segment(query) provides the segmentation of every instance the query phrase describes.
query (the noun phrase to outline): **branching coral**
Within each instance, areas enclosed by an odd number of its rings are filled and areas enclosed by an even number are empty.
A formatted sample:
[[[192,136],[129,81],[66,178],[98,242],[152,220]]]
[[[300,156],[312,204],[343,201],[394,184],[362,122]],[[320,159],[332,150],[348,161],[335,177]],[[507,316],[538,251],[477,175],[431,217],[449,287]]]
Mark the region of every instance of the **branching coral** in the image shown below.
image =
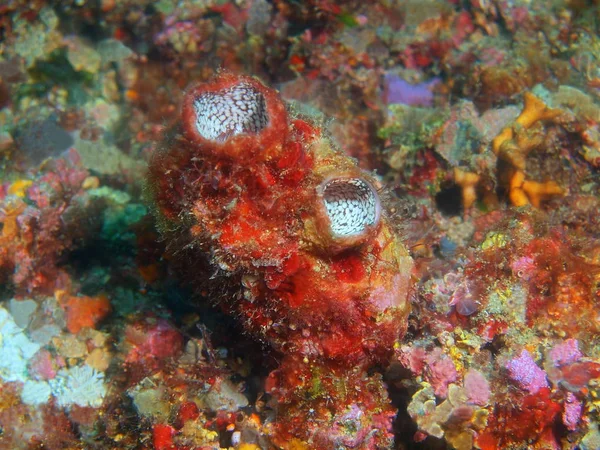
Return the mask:
[[[530,204],[536,207],[540,207],[542,201],[557,196],[563,195],[564,191],[555,181],[539,182],[526,180],[524,172],[520,170],[515,170],[510,178],[509,185],[509,199],[514,206],[523,206]]]
[[[525,157],[527,153],[537,146],[538,142],[531,138],[527,139],[523,136],[519,136],[519,132],[525,130],[529,130],[537,123],[541,121],[549,121],[558,117],[562,111],[547,107],[541,100],[530,92],[526,92],[523,98],[524,102],[524,106],[521,112],[512,125],[505,128],[500,133],[492,142],[492,149],[496,155],[507,160],[515,167],[521,169],[525,169]],[[510,142],[516,139],[518,142]]]
[[[522,206],[530,204],[538,208],[542,201],[556,196],[564,195],[564,190],[554,181],[538,182],[525,179],[526,162],[528,154],[543,143],[543,129],[536,127],[537,123],[555,120],[563,113],[559,110],[547,107],[541,100],[530,92],[525,92],[524,97],[524,107],[514,123],[504,128],[493,140],[491,146],[493,151],[499,159],[507,163],[511,167],[503,171],[508,172],[508,193],[510,202],[515,206]],[[500,173],[501,178],[506,176]]]

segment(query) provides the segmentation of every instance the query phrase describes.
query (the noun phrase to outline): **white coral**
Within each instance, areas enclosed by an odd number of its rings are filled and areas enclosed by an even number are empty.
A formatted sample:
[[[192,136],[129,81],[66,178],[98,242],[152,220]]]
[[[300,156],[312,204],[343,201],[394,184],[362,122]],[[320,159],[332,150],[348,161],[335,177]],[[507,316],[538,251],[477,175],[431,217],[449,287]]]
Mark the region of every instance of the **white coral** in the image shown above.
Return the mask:
[[[100,407],[106,394],[107,388],[104,379],[104,374],[85,364],[80,366],[76,366],[69,369],[61,369],[55,378],[49,381],[53,394],[56,398],[59,406],[67,407],[75,404],[81,406]]]
[[[26,380],[23,386],[23,389],[21,393],[21,399],[25,404],[33,406],[37,406],[46,403],[49,399],[51,394],[51,390],[49,385],[47,381],[42,381]]]
[[[0,356],[0,377],[6,381],[19,381],[24,382],[27,378],[27,361],[40,349],[40,345],[30,340],[25,334],[22,328],[17,325],[8,311],[4,308],[0,306]]]
[[[23,390],[21,396],[24,403],[31,405],[38,405],[47,402],[50,392],[56,397],[59,406],[68,407],[75,404],[81,406],[100,407],[107,390],[103,373],[97,371],[88,365],[84,365],[61,369],[55,378],[47,382],[40,382],[31,380],[27,372],[27,363],[41,347],[38,343],[32,342],[27,336],[22,328],[17,325],[9,312],[0,305],[0,379],[10,382],[17,381],[24,383]]]

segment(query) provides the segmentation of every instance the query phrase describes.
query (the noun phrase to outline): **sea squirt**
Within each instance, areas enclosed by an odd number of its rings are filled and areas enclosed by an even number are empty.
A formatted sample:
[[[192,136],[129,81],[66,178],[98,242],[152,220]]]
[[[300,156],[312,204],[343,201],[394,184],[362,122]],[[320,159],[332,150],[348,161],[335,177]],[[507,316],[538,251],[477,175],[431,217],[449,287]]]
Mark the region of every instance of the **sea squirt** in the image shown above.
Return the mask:
[[[367,375],[367,369],[388,362],[395,342],[404,334],[407,324],[413,262],[388,217],[377,190],[378,181],[337,148],[319,124],[289,112],[277,92],[253,78],[220,71],[211,81],[191,86],[185,93],[179,125],[170,130],[154,155],[149,168],[149,187],[160,228],[173,259],[185,257],[185,270],[224,310],[238,318],[243,328],[280,354],[281,364],[267,379],[265,389],[277,405],[277,417],[264,427],[274,445],[284,448],[388,448],[392,439],[391,421],[395,413],[379,374]]]

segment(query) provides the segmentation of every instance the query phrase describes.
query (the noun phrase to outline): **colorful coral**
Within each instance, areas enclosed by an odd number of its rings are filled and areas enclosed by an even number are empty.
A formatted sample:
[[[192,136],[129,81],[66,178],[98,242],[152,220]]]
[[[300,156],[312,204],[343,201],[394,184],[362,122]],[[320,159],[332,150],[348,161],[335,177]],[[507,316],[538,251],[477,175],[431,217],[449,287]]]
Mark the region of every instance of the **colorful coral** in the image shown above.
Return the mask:
[[[0,6],[0,448],[314,449],[387,448],[455,449],[600,448],[600,359],[597,305],[600,298],[600,49],[596,21],[600,8],[597,1],[416,1],[118,0],[52,2],[13,0]]]

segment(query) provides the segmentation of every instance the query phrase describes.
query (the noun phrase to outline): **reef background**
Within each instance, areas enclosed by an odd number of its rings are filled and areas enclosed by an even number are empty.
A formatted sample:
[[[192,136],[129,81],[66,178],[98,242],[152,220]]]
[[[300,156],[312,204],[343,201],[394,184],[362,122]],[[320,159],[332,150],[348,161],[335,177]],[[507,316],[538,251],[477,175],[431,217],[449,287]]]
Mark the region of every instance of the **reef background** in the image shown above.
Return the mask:
[[[419,1],[191,1],[36,1],[3,1],[0,16],[0,448],[145,448],[168,449],[269,448],[269,427],[277,418],[277,407],[264,389],[266,375],[277,366],[278,356],[243,334],[233,320],[209,305],[218,292],[207,292],[203,303],[176,277],[173,257],[167,257],[144,194],[147,162],[165,133],[177,119],[184,88],[191,82],[209,80],[219,68],[251,75],[278,89],[292,110],[317,119],[346,152],[379,177],[383,194],[396,204],[390,213],[417,264],[408,333],[396,344],[391,364],[380,369],[398,415],[394,423],[395,449],[600,448],[600,364],[600,77],[599,2],[578,0],[537,2],[523,0]],[[306,398],[327,395],[326,388],[311,386]]]

